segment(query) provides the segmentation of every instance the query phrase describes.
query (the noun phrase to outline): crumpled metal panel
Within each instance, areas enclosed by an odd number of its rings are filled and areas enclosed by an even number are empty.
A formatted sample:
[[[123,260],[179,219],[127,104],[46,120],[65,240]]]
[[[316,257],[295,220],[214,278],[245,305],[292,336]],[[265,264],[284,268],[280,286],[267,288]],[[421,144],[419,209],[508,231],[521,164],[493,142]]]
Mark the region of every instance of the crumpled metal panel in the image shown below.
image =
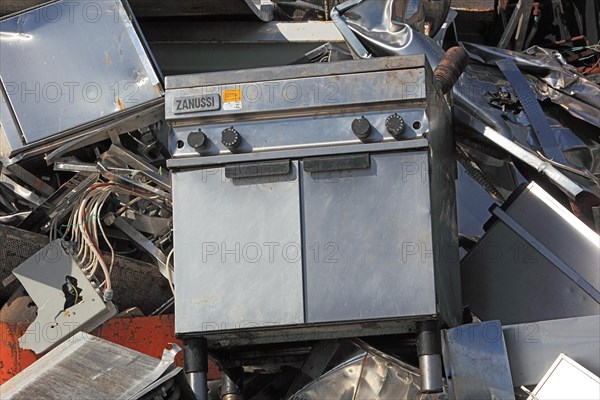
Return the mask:
[[[541,99],[548,98],[568,111],[573,115],[593,125],[600,126],[600,87],[578,74],[572,66],[568,65],[560,53],[556,51],[534,46],[521,53],[472,43],[463,43],[462,45],[472,59],[488,65],[494,65],[497,60],[510,59],[517,65],[524,74],[528,74],[536,79],[529,79],[530,84],[534,88]]]
[[[326,398],[338,398],[341,400],[354,400],[361,376],[362,364],[365,358],[365,353],[350,359],[321,377],[316,381],[292,395],[289,399],[294,399],[299,398],[309,400],[314,400]]]
[[[538,54],[548,63],[557,57],[544,50],[535,50],[532,56],[490,48],[491,56],[481,60],[494,65],[483,72],[474,65],[470,65],[453,88],[453,116],[458,125],[465,126],[491,140],[510,154],[546,176],[573,200],[580,197],[583,192],[593,193],[597,198],[600,193],[600,186],[594,174],[596,157],[588,156],[597,154],[599,144],[588,138],[577,138],[567,127],[557,123],[554,132],[567,160],[574,161],[567,165],[577,176],[572,178],[560,170],[566,168],[552,160],[541,158],[536,152],[535,143],[529,139],[531,127],[523,112],[513,117],[490,104],[489,93],[503,91],[502,85],[497,85],[498,77],[506,82],[493,63],[497,58],[520,55],[516,65],[532,68],[534,75],[526,76],[533,84],[539,99],[552,98],[568,111],[582,120],[596,125],[600,119],[597,107],[597,90],[587,81],[578,77],[559,60],[547,65],[535,59]],[[437,43],[409,26],[394,19],[393,1],[363,0],[350,0],[333,10],[332,19],[346,40],[354,55],[361,58],[379,56],[425,54],[432,68],[436,67],[444,52]],[[551,83],[569,85],[568,89],[556,89],[544,81],[544,76]],[[513,146],[513,140],[525,146]],[[575,95],[576,88],[581,90],[581,94]],[[487,54],[480,45],[481,54]]]
[[[412,29],[409,25],[396,17],[395,0],[382,1],[378,0],[365,0],[344,12],[341,18],[367,49],[375,56],[404,55],[426,54],[429,62],[435,66],[444,53],[443,49],[436,44],[432,39],[419,32]]]
[[[498,134],[511,141],[519,144],[519,151],[524,155],[518,155],[511,149],[501,146],[511,154],[533,166],[525,157],[533,157],[547,163],[549,168],[544,168],[543,173],[551,172],[551,164],[561,170],[571,168],[577,176],[570,175],[564,179],[575,180],[580,187],[576,192],[585,190],[599,195],[600,189],[596,176],[600,171],[599,166],[600,142],[593,140],[595,127],[586,124],[575,118],[568,119],[554,112],[548,114],[548,108],[544,106],[545,116],[549,122],[559,150],[567,162],[565,167],[554,160],[545,159],[538,154],[540,147],[530,122],[525,114],[513,89],[496,66],[480,65],[470,65],[453,89],[454,101],[454,119],[460,125],[465,126],[485,136],[485,126],[493,128]],[[544,100],[537,88],[542,87],[565,98],[561,106],[571,107],[568,111],[576,112],[580,115],[588,115],[591,119],[599,111],[586,103],[552,88],[533,75],[523,74],[534,89],[539,100]],[[494,105],[495,96],[505,96],[513,104]],[[575,192],[565,192],[570,196]],[[551,149],[540,148],[542,151]]]
[[[285,398],[292,400],[298,399],[309,400],[332,399],[355,400],[412,399],[446,399],[445,394],[421,394],[421,382],[420,373],[418,369],[397,359],[379,351],[357,339],[352,340],[334,341],[326,344],[322,342],[316,345],[314,350],[318,355],[311,354],[307,362],[312,364],[302,370],[311,373],[320,366],[316,359],[320,354],[328,354],[329,358],[326,366],[322,375],[307,383],[300,390],[295,390]],[[297,379],[306,378],[301,376]]]
[[[385,15],[392,25],[396,25],[405,24],[418,31],[430,37],[434,37],[444,23],[450,9],[451,0],[387,0],[383,1],[365,1],[354,10],[345,14],[346,18],[353,19],[352,12],[355,16],[359,15],[363,26],[374,24],[380,25],[378,21],[380,17]]]
[[[479,110],[469,110],[475,115],[482,113],[499,119],[499,124],[503,129],[501,133],[511,140],[536,152],[540,147],[527,116],[522,111],[519,100],[510,84],[496,67],[484,65],[471,65],[458,84],[460,87],[454,89],[460,91],[470,91],[469,95],[472,100],[478,99]],[[580,122],[576,120],[577,125],[571,121],[559,120],[553,115],[546,114],[554,138],[558,144],[558,149],[562,154],[568,166],[574,168],[582,174],[590,176],[600,174],[600,142],[591,139],[590,131],[583,131],[575,129],[579,127]],[[582,103],[583,107],[576,110],[589,110],[590,106],[550,87],[534,76],[523,74],[534,89],[539,100],[540,93],[537,88],[541,87],[567,97],[570,105]],[[504,104],[491,105],[498,101],[496,96],[505,96]],[[504,111],[500,106],[505,106]]]

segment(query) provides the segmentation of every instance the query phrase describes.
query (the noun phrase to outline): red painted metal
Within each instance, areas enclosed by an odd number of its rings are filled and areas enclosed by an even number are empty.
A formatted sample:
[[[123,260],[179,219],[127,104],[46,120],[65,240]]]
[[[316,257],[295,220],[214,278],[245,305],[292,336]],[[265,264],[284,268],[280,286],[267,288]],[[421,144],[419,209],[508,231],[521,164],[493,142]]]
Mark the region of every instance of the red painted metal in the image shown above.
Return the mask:
[[[170,343],[176,343],[181,346],[181,341],[174,337],[174,315],[162,315],[162,316],[113,318],[91,333],[109,341],[157,358],[161,358],[163,350]],[[29,350],[24,350],[19,347],[18,338],[22,336],[27,329],[28,323],[0,323],[0,384],[4,383],[28,366],[40,358]],[[213,363],[209,361],[209,380],[217,379],[221,376],[218,367]],[[176,359],[178,365],[183,367],[183,357],[181,352]]]

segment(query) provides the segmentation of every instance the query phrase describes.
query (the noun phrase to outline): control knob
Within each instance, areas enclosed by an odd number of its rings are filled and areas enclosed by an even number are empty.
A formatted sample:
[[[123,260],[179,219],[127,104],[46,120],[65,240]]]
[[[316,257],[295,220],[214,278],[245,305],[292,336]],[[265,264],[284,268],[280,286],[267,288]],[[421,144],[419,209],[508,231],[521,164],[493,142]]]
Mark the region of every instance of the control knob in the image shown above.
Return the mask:
[[[221,140],[222,144],[231,149],[238,147],[241,142],[241,137],[238,131],[233,128],[233,126],[222,131],[222,138]]]
[[[385,122],[385,126],[387,130],[396,140],[400,140],[405,130],[405,124],[403,119],[396,112],[388,117]]]
[[[370,136],[372,128],[370,122],[363,116],[354,120],[351,127],[353,132],[358,138],[362,140],[367,138]]]
[[[198,131],[194,131],[189,134],[187,138],[187,141],[190,146],[195,149],[203,147],[206,143],[207,142],[206,135],[200,130],[202,129],[198,129]]]

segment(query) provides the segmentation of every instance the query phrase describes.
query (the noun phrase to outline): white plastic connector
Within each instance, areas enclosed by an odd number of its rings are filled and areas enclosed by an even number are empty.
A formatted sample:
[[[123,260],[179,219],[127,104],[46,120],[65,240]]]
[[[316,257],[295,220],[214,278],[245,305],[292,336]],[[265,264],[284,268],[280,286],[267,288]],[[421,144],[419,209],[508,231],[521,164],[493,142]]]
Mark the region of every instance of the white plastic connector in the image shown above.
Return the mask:
[[[112,289],[108,289],[103,292],[103,299],[105,303],[109,302],[112,300],[113,296],[113,291]]]

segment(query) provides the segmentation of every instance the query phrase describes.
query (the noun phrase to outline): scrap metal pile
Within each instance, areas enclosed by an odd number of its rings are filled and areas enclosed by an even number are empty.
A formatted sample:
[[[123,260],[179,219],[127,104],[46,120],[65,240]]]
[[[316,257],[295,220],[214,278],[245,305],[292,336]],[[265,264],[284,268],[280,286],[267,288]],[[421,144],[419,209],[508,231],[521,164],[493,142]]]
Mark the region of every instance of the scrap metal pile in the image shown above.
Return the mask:
[[[195,5],[179,0],[152,5],[138,0],[54,1],[25,9],[9,0],[0,11],[0,54],[0,324],[22,324],[18,344],[2,338],[0,354],[30,349],[38,358],[30,367],[2,376],[1,399],[53,398],[236,399],[340,399],[599,398],[600,384],[600,2],[596,0],[306,0],[232,0]],[[179,346],[164,351],[161,360],[93,337],[111,320],[168,314],[175,316],[171,342],[183,343],[185,368],[174,365]],[[208,380],[208,355],[221,371],[219,380]]]

